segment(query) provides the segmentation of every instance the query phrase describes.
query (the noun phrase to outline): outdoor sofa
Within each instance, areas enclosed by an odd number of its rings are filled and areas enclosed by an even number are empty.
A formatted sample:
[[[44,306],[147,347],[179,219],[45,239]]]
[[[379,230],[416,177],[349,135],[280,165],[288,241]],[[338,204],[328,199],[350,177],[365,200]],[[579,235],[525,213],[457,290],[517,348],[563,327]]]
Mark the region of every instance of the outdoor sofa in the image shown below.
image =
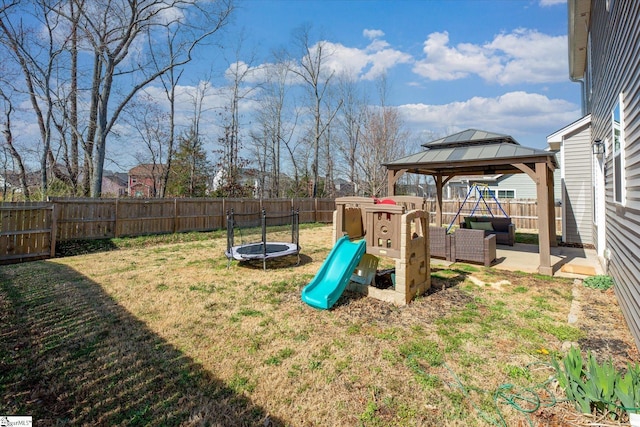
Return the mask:
[[[513,246],[515,243],[515,224],[512,223],[511,218],[503,217],[469,216],[471,217],[465,217],[461,227],[467,229],[478,229],[484,231],[486,236],[491,234],[496,236],[496,243],[506,245]]]

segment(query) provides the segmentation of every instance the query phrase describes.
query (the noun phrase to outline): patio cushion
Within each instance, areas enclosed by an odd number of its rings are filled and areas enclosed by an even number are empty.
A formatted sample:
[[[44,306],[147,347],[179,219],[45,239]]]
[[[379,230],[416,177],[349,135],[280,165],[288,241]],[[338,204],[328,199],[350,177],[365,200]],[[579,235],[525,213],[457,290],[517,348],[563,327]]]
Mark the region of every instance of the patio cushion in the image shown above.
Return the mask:
[[[491,222],[477,222],[471,221],[470,224],[471,225],[471,229],[475,229],[489,231],[495,231]]]
[[[511,218],[507,217],[486,217],[482,216],[478,217],[472,216],[464,217],[464,222],[461,224],[462,228],[473,229],[471,224],[475,222],[476,224],[485,223],[490,223],[493,229],[485,230],[485,234],[495,234],[497,244],[506,244],[512,246],[515,244],[515,224],[512,223]]]

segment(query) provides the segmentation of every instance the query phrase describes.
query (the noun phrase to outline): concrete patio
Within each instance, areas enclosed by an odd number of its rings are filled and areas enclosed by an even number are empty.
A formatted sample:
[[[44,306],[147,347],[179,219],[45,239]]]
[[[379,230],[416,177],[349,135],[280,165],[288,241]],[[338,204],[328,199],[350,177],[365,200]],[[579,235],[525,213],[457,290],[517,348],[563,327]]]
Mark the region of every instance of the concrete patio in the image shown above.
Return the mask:
[[[557,277],[578,278],[583,278],[588,276],[604,274],[594,249],[589,249],[561,246],[551,247],[551,265],[553,269],[553,275]],[[539,261],[539,246],[534,244],[517,243],[513,246],[497,245],[496,254],[497,259],[490,267],[512,271],[520,271],[537,274]],[[432,265],[450,265],[448,261],[432,258]]]

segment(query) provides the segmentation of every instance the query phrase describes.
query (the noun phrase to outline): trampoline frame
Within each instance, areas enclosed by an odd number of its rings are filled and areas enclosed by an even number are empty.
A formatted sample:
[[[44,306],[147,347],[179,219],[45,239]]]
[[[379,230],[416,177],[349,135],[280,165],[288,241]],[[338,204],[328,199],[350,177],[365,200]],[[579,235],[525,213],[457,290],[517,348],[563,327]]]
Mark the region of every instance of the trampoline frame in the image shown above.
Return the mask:
[[[291,243],[283,242],[267,242],[266,234],[267,222],[268,217],[264,208],[261,211],[261,227],[262,237],[261,241],[247,244],[235,245],[234,240],[235,236],[234,231],[237,225],[233,208],[226,212],[227,238],[227,249],[225,253],[228,259],[227,268],[230,268],[231,260],[246,261],[259,260],[263,260],[263,269],[266,270],[266,259],[282,257],[292,255],[297,255],[297,266],[300,262],[299,229],[299,211],[292,209],[290,215],[276,216],[272,216],[268,218],[278,218],[291,217]],[[273,247],[276,245],[285,246],[286,250],[274,251],[268,251],[269,246]],[[258,251],[251,251],[247,254],[243,249],[253,248],[258,247]]]

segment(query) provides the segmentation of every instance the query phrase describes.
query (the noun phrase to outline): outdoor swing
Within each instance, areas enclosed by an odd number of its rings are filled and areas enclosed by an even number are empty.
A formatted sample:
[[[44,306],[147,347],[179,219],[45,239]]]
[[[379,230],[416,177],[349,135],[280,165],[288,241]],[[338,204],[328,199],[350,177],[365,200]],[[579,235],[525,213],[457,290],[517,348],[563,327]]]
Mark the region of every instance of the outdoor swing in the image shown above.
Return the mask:
[[[509,218],[509,217],[502,207],[499,201],[495,196],[495,192],[486,184],[473,183],[471,186],[457,212],[447,228],[447,234],[456,222],[465,205],[472,194],[477,194],[477,198],[473,207],[468,217],[473,217],[477,210],[485,214],[489,214],[492,218],[495,217],[486,200],[485,196],[489,195],[496,204],[499,210],[503,213],[505,218]]]

